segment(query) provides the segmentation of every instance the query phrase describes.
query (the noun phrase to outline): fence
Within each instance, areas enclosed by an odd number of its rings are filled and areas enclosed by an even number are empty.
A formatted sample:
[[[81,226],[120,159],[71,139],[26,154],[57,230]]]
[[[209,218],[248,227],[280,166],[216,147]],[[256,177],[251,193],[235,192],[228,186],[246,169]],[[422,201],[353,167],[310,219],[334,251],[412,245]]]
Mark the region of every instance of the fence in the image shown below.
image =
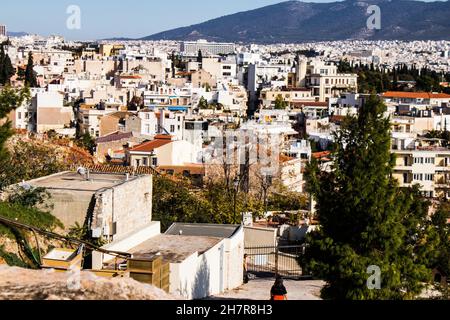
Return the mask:
[[[245,252],[248,256],[248,272],[256,274],[260,277],[272,277],[279,274],[285,278],[297,279],[303,277],[303,271],[300,262],[300,260],[304,252],[304,246],[300,245],[293,246],[275,246],[253,247],[245,248]]]

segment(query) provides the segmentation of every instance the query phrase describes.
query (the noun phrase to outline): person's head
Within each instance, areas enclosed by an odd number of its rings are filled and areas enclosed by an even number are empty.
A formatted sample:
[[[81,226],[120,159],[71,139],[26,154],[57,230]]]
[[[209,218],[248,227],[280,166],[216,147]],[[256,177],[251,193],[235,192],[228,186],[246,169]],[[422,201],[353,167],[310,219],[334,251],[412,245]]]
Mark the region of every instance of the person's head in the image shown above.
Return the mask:
[[[277,276],[275,282],[275,286],[283,286],[283,278],[281,276]]]
[[[248,254],[244,254],[244,258],[245,260],[248,256]]]

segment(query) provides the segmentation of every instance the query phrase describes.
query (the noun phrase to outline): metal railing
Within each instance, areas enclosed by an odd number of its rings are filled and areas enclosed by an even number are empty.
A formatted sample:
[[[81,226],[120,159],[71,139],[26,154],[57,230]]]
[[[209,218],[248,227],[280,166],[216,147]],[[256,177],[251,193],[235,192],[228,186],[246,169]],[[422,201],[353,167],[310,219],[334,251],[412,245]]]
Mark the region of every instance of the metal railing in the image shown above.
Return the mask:
[[[249,247],[245,248],[245,252],[248,256],[247,260],[248,272],[256,274],[261,277],[272,277],[278,275],[288,278],[299,279],[304,275],[300,260],[304,252],[304,246],[300,245],[296,245],[294,246],[269,246]]]

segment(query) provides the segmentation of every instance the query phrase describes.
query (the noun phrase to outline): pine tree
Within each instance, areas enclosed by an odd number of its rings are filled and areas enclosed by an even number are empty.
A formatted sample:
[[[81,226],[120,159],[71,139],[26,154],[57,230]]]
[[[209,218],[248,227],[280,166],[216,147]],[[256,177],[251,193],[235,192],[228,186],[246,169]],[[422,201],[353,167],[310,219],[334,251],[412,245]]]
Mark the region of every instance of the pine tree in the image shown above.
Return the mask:
[[[34,66],[33,57],[32,53],[30,52],[28,56],[28,61],[25,73],[25,84],[30,87],[37,87],[37,82],[36,75],[33,69]]]
[[[422,281],[429,280],[429,256],[435,253],[433,245],[427,236],[430,228],[426,221],[428,204],[421,199],[418,188],[405,191],[399,188],[392,175],[395,158],[390,151],[390,120],[383,115],[387,107],[373,96],[361,108],[358,117],[348,117],[341,126],[340,132],[336,134],[336,148],[334,152],[334,163],[331,171],[321,171],[314,161],[308,168],[308,185],[317,202],[317,216],[320,222],[320,229],[309,237],[305,260],[305,267],[316,276],[325,280],[327,284],[322,291],[322,296],[327,299],[406,299],[413,298],[422,291]],[[381,271],[381,289],[370,290],[367,284],[371,275],[368,271],[369,266],[378,266]]]

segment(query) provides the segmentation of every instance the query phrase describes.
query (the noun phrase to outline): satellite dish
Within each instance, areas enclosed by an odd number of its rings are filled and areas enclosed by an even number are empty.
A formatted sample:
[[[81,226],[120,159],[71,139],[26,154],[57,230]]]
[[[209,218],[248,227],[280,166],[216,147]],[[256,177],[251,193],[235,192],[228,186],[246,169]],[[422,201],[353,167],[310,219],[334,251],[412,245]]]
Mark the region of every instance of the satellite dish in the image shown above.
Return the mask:
[[[77,172],[78,174],[83,176],[86,175],[86,169],[83,167],[79,167],[77,170]]]

